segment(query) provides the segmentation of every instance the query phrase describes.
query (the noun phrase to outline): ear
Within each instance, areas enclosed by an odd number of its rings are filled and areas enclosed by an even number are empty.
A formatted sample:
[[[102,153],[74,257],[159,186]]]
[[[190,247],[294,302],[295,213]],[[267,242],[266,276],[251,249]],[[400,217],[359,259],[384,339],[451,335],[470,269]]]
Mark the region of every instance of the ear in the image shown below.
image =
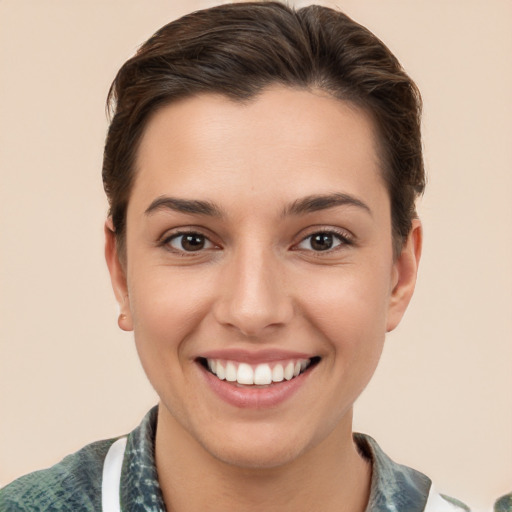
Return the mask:
[[[112,219],[109,217],[106,221],[104,226],[105,238],[105,256],[111,279],[112,286],[119,306],[120,312],[118,320],[118,324],[121,329],[125,331],[133,331],[133,325],[126,277],[125,270],[121,262],[115,235]]]
[[[396,328],[404,314],[413,294],[415,286],[422,247],[422,227],[419,219],[414,219],[407,239],[402,248],[401,253],[393,264],[393,288],[391,292],[386,329],[388,333]]]

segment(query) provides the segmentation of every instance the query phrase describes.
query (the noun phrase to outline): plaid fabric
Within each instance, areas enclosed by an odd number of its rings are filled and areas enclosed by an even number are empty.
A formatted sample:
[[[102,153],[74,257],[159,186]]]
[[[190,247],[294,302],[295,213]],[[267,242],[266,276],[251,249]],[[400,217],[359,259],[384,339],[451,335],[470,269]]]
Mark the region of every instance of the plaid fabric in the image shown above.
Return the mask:
[[[115,439],[90,444],[49,469],[38,471],[17,479],[0,491],[0,512],[97,512],[101,510],[101,486],[103,463],[107,452]],[[354,438],[362,455],[372,462],[372,479],[370,500],[366,512],[423,512],[431,485],[430,479],[421,473],[405,466],[397,464],[387,457],[371,437],[355,433]],[[157,411],[155,406],[144,418],[142,422],[128,437],[121,478],[121,508],[127,512],[166,512],[158,481],[154,458],[154,441],[156,429]],[[462,511],[469,509],[455,500],[443,497]]]

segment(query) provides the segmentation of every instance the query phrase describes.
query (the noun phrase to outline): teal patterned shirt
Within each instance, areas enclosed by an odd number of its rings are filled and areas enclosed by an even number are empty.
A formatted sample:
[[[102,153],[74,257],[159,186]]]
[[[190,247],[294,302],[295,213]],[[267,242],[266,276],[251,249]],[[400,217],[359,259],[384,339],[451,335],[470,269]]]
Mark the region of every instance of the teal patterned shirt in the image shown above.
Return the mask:
[[[102,471],[105,457],[115,438],[90,444],[73,454],[68,456],[51,468],[29,474],[14,481],[0,491],[0,512],[101,512]],[[355,433],[354,438],[362,455],[372,462],[372,479],[370,496],[367,512],[424,512],[431,485],[430,479],[418,471],[396,463],[386,456],[371,437]],[[122,511],[129,512],[165,512],[165,507],[156,471],[154,455],[154,444],[158,407],[154,407],[145,417],[140,425],[128,435],[121,476],[120,497]],[[453,510],[470,511],[458,501],[443,496],[444,500],[454,505]]]

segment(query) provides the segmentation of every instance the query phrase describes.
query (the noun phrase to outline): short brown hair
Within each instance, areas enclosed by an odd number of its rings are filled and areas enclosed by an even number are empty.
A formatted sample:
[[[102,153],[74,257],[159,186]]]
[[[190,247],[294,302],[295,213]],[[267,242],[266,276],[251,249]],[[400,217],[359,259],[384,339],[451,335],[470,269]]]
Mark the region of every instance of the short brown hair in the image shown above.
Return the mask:
[[[103,182],[118,243],[123,248],[127,207],[135,172],[134,167],[138,145],[150,115],[162,106],[179,99],[202,93],[220,93],[236,101],[249,100],[269,85],[276,84],[305,89],[321,89],[338,99],[350,102],[370,113],[376,124],[382,161],[382,171],[390,196],[394,252],[399,255],[403,241],[407,238],[415,213],[415,198],[424,191],[425,182],[420,131],[421,101],[419,91],[390,50],[371,32],[342,13],[325,7],[311,6],[296,10],[278,2],[249,2],[223,5],[192,13],[161,27],[120,69],[110,89],[107,102],[112,118],[106,139],[103,167]]]

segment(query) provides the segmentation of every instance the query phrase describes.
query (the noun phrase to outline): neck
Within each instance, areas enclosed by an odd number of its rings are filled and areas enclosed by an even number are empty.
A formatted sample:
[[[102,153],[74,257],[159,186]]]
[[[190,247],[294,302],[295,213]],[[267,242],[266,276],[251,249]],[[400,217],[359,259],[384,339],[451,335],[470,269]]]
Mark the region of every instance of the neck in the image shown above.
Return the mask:
[[[348,430],[345,424],[340,424],[327,438],[292,461],[278,467],[264,468],[243,468],[218,460],[208,452],[160,405],[155,447],[156,464],[160,485],[168,512],[187,512],[200,510],[217,511],[233,510],[277,512],[308,512],[312,510],[363,512],[368,502],[371,476],[371,465],[360,456],[352,439],[350,414]]]

